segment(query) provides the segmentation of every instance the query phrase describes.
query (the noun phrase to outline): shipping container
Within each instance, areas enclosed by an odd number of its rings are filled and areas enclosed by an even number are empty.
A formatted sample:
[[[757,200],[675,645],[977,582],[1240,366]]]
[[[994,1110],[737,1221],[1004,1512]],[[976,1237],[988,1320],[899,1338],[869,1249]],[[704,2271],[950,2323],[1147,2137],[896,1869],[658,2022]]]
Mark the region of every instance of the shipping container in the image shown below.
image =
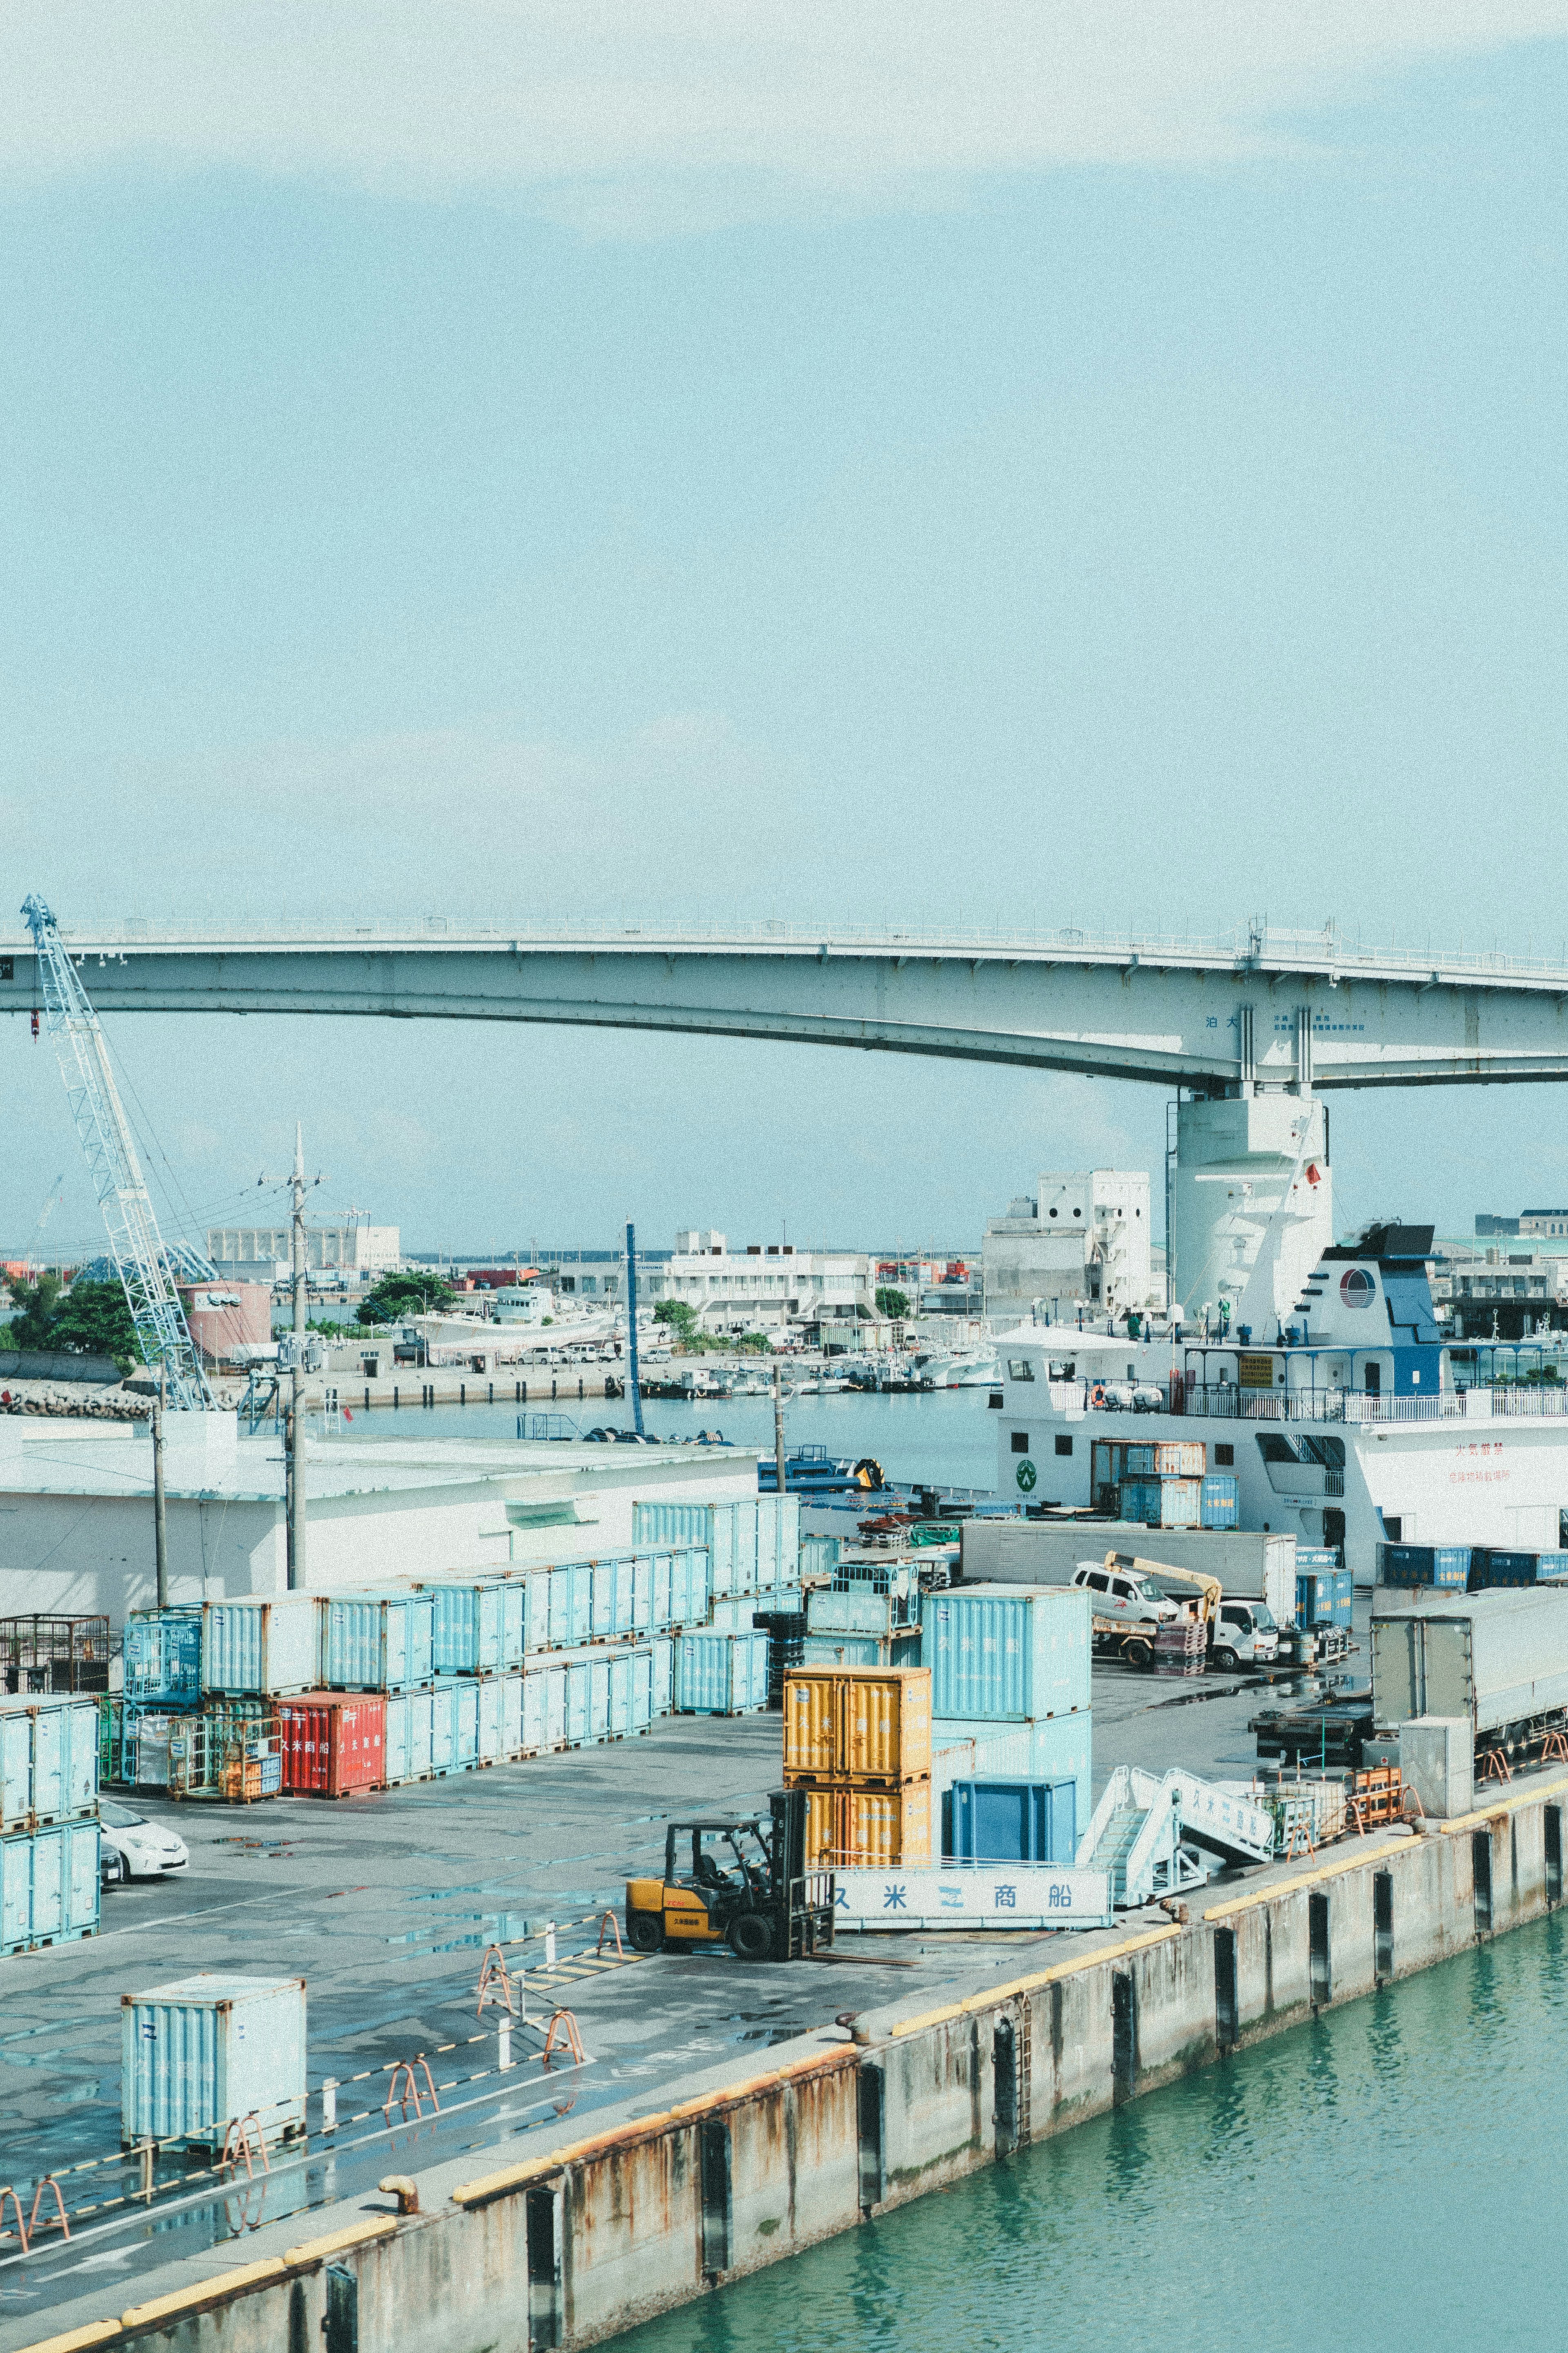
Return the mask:
[[[924,1668],[891,1669],[805,1666],[785,1679],[784,1700],[784,1761],[786,1779],[809,1778],[900,1781],[928,1774],[931,1767],[931,1673]]]
[[[500,1757],[503,1759],[513,1759],[524,1755],[522,1708],[525,1670],[518,1669],[503,1678],[497,1679],[500,1707]]]
[[[65,1822],[0,1838],[0,1956],[19,1953],[96,1934],[99,1924],[100,1889],[100,1831],[96,1820]]]
[[[668,1715],[673,1711],[676,1638],[667,1635],[656,1635],[649,1647],[652,1665],[651,1714],[656,1719]]]
[[[163,1702],[195,1705],[202,1693],[202,1609],[198,1605],[131,1613],[126,1621],[123,1643],[123,1696],[141,1704]]]
[[[1377,1546],[1377,1581],[1382,1586],[1427,1588],[1463,1594],[1468,1588],[1471,1560],[1469,1546],[1438,1546],[1381,1543]]]
[[[530,1665],[522,1679],[521,1750],[525,1757],[549,1753],[565,1746],[566,1669],[553,1659],[549,1663],[540,1662]]]
[[[752,1594],[760,1588],[798,1583],[799,1543],[799,1497],[760,1496],[727,1504],[640,1502],[634,1504],[633,1543],[637,1547],[701,1546],[710,1552],[712,1595]]]
[[[801,1534],[798,1543],[799,1573],[803,1583],[830,1578],[837,1567],[843,1541],[837,1536]]]
[[[292,1594],[266,1600],[228,1600],[204,1604],[202,1630],[202,1686],[204,1693],[280,1694],[311,1689],[319,1684],[319,1598],[306,1594]]]
[[[1123,1520],[1156,1528],[1191,1528],[1202,1525],[1204,1482],[1200,1479],[1127,1479],[1121,1481],[1119,1508]]]
[[[921,1664],[921,1644],[917,1630],[886,1639],[850,1635],[807,1635],[802,1639],[800,1664],[806,1667],[830,1666],[891,1667]]]
[[[1388,1730],[1418,1716],[1467,1717],[1478,1737],[1568,1707],[1568,1592],[1544,1586],[1529,1591],[1493,1590],[1467,1598],[1378,1603],[1372,1622],[1372,1677],[1374,1724]]]
[[[813,1636],[839,1634],[887,1638],[910,1621],[907,1597],[858,1579],[841,1588],[815,1588],[805,1598],[806,1631]]]
[[[430,1778],[432,1767],[436,1694],[430,1688],[418,1692],[387,1695],[385,1725],[386,1782],[389,1787]]]
[[[1472,1591],[1511,1587],[1526,1587],[1560,1580],[1568,1575],[1568,1555],[1559,1549],[1542,1552],[1475,1548],[1472,1552],[1468,1588]]]
[[[100,1709],[97,1697],[63,1694],[0,1694],[0,1834],[94,1813],[98,1803]]]
[[[129,2147],[146,2139],[221,2150],[230,2124],[253,2116],[267,2143],[304,2135],[306,2101],[306,1997],[303,1978],[269,1979],[206,1971],[121,2000],[121,2140]]]
[[[453,1712],[453,1770],[469,1770],[478,1766],[479,1756],[479,1683],[474,1680],[456,1680],[452,1684]]]
[[[433,1581],[424,1588],[433,1602],[433,1662],[437,1675],[468,1675],[502,1672],[521,1662],[525,1649],[526,1599],[521,1580],[477,1578],[470,1581]]]
[[[432,1680],[435,1601],[427,1592],[388,1597],[361,1596],[329,1598],[321,1607],[321,1682],[326,1688],[384,1692],[416,1687]]]
[[[716,1598],[711,1605],[710,1623],[714,1630],[734,1632],[749,1631],[752,1629],[757,1603],[756,1596],[743,1598],[731,1596]]]
[[[1090,1596],[1082,1590],[981,1584],[927,1595],[921,1628],[921,1662],[931,1670],[932,1714],[938,1717],[1037,1719],[1089,1706],[1092,1636]]]
[[[611,1556],[590,1563],[590,1637],[599,1641],[626,1636],[632,1630],[634,1584],[632,1557]]]
[[[883,1789],[838,1780],[806,1785],[806,1861],[808,1868],[906,1866],[930,1862],[931,1808],[930,1782],[921,1778]]]
[[[683,1632],[677,1640],[675,1674],[675,1707],[677,1712],[723,1715],[739,1715],[766,1708],[768,1636],[757,1631],[723,1632],[709,1630]]]
[[[1092,1755],[1092,1715],[1088,1710],[1012,1727],[1017,1738],[1003,1743],[996,1736],[1010,1728],[989,1719],[937,1719],[932,1725],[932,1781],[939,1790],[959,1778],[989,1778],[1057,1781],[1071,1778],[1077,1783],[1077,1817],[1080,1829],[1089,1821]]]
[[[386,1701],[383,1694],[320,1691],[280,1701],[278,1711],[282,1788],[292,1793],[337,1799],[382,1786],[387,1777],[385,1750]]]
[[[504,1717],[503,1693],[511,1677],[497,1676],[479,1679],[473,1686],[477,1715],[476,1761],[481,1765],[497,1763],[508,1753],[504,1746]]]
[[[711,1554],[707,1546],[694,1545],[677,1548],[671,1555],[671,1614],[669,1623],[672,1629],[701,1626],[709,1620],[714,1593]]]
[[[433,1777],[439,1778],[454,1772],[458,1764],[457,1722],[457,1694],[458,1686],[455,1678],[437,1683],[432,1691],[430,1769]]]
[[[1217,1576],[1226,1597],[1264,1600],[1279,1624],[1289,1623],[1294,1612],[1297,1544],[1294,1535],[1259,1530],[1209,1531],[1197,1528],[1162,1530],[1158,1546],[1151,1545],[1145,1525],[1128,1522],[1055,1525],[1016,1519],[976,1519],[964,1522],[962,1532],[962,1570],[966,1582],[1068,1586],[1079,1561],[1089,1555],[1100,1561],[1108,1551],[1155,1557],[1173,1567]]]
[[[573,1649],[589,1641],[592,1631],[592,1593],[593,1564],[587,1561],[563,1563],[549,1570],[548,1640],[552,1649]]]
[[[942,1792],[941,1852],[944,1857],[966,1863],[1044,1862],[1071,1867],[1077,1853],[1077,1782],[1073,1778],[1051,1780],[957,1779]]]
[[[1208,1473],[1203,1479],[1201,1484],[1200,1522],[1203,1528],[1215,1531],[1233,1530],[1237,1526],[1239,1515],[1239,1491],[1237,1479],[1227,1473]]]
[[[1306,1630],[1328,1626],[1350,1628],[1352,1622],[1353,1600],[1353,1579],[1352,1571],[1337,1567],[1298,1569],[1296,1623]]]

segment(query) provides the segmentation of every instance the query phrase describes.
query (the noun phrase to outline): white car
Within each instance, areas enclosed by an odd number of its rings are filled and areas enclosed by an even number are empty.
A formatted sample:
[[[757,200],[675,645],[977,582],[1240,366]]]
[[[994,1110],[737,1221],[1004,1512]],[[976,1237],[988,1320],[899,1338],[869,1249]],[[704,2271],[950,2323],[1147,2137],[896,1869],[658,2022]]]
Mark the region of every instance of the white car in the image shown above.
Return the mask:
[[[1103,1564],[1085,1561],[1076,1567],[1070,1584],[1090,1592],[1092,1614],[1098,1619],[1155,1623],[1173,1621],[1184,1614],[1182,1606],[1171,1599],[1160,1588],[1143,1575],[1120,1570],[1108,1571]]]
[[[129,1879],[148,1878],[184,1870],[189,1861],[187,1847],[179,1836],[121,1802],[106,1799],[100,1803],[100,1848],[120,1857],[122,1876]]]

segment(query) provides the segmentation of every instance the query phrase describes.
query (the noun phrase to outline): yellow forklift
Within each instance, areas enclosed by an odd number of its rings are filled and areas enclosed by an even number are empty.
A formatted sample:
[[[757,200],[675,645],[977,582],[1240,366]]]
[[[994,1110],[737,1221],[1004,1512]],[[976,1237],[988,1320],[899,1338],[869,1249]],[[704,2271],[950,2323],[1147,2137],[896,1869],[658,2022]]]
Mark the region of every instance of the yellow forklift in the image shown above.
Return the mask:
[[[671,1823],[667,1830],[664,1874],[626,1882],[626,1930],[635,1950],[648,1953],[726,1942],[739,1958],[750,1962],[795,1959],[833,1946],[836,1893],[833,1872],[805,1869],[805,1796],[802,1790],[773,1792],[769,1817],[716,1818]]]

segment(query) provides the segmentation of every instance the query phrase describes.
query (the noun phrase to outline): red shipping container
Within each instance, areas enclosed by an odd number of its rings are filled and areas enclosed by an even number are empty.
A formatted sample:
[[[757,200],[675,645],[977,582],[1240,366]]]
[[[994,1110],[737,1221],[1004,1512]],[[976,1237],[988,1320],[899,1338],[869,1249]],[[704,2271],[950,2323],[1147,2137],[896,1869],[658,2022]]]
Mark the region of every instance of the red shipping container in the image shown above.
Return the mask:
[[[322,1691],[280,1701],[278,1708],[284,1791],[334,1799],[383,1785],[384,1776],[385,1696]]]

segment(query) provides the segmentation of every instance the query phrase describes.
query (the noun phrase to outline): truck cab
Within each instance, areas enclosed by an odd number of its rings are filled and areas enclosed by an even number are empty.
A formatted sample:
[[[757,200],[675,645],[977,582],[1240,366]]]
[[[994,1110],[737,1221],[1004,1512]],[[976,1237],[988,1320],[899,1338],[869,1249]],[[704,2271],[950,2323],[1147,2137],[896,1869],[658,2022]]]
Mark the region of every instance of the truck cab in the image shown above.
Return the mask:
[[[1211,1663],[1225,1672],[1245,1663],[1268,1663],[1276,1660],[1279,1653],[1278,1624],[1267,1604],[1256,1599],[1222,1599],[1212,1630],[1210,1651]]]

